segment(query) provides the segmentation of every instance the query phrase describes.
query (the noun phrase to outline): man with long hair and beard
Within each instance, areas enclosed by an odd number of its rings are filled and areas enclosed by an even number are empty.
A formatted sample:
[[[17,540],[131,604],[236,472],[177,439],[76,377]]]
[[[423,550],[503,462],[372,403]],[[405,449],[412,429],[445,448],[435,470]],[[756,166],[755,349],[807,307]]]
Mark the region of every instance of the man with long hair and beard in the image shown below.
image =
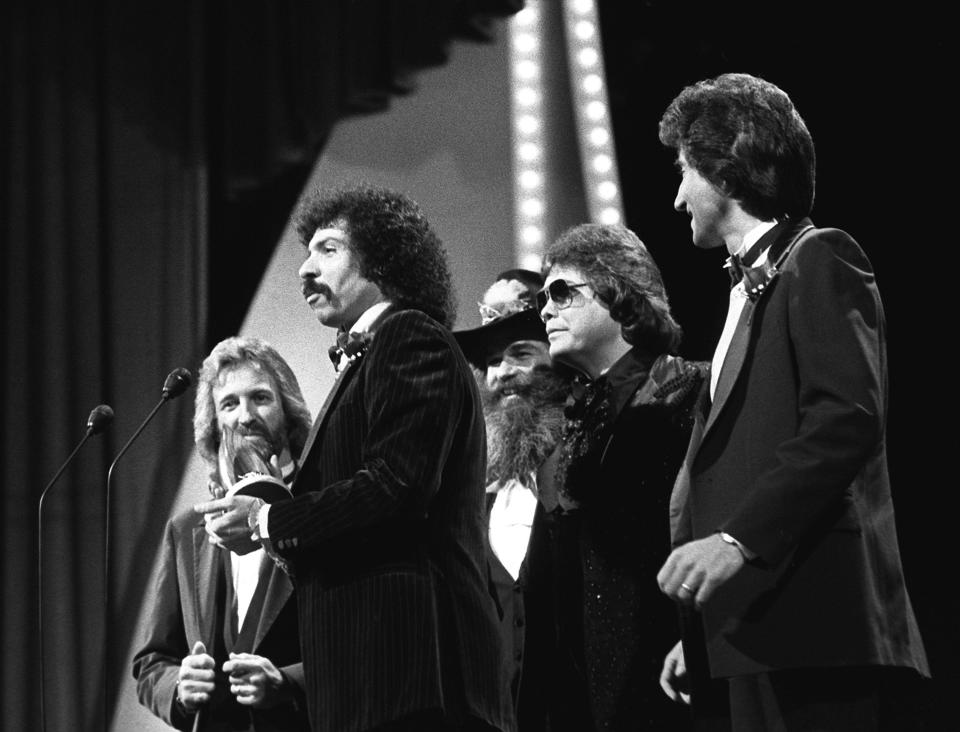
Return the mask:
[[[134,658],[133,671],[141,703],[170,726],[182,730],[254,730],[258,732],[308,730],[294,588],[290,579],[260,551],[240,556],[208,542],[204,520],[190,508],[179,513],[167,523],[153,602],[143,629],[144,641]],[[292,481],[297,469],[297,459],[310,431],[311,417],[294,373],[270,344],[253,337],[230,337],[217,344],[201,366],[195,406],[194,435],[198,452],[209,471],[208,488],[214,497],[226,496],[240,488],[239,478],[249,471],[268,473],[270,464],[284,483]]]
[[[552,366],[544,326],[535,309],[534,295],[544,282],[539,273],[517,268],[500,273],[479,304],[482,326],[454,333],[473,368],[481,393],[487,436],[487,473],[488,557],[490,574],[502,611],[500,630],[505,645],[504,668],[516,704],[522,663],[525,620],[522,598],[523,566],[539,493],[538,486],[552,475],[550,456],[554,453],[564,422],[563,405],[569,390],[569,380]]]

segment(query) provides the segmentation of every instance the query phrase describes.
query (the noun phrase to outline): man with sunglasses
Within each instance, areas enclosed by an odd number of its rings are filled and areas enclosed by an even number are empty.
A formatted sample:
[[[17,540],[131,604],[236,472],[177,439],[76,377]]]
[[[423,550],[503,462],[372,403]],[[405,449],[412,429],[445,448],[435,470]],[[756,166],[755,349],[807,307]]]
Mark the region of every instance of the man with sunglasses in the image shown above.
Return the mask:
[[[657,687],[662,658],[677,627],[675,607],[657,592],[655,574],[670,550],[663,521],[672,482],[687,446],[695,397],[706,371],[705,365],[686,362],[674,355],[682,332],[673,318],[658,267],[636,234],[623,227],[588,224],[569,229],[547,250],[545,287],[537,294],[552,359],[577,372],[552,482],[542,485],[527,560],[527,649],[520,694],[521,719],[539,721],[527,729],[548,729],[552,732],[589,732],[596,730],[682,729],[689,718],[687,710],[663,697]]]
[[[500,627],[505,649],[504,670],[516,705],[522,668],[525,613],[522,596],[524,563],[537,501],[538,487],[549,479],[550,456],[554,452],[564,420],[563,405],[569,389],[569,378],[553,369],[544,325],[535,307],[535,293],[544,284],[541,274],[520,268],[500,273],[479,304],[482,325],[453,334],[476,371],[482,399],[487,435],[487,492],[488,544],[490,575],[502,612]]]
[[[856,242],[842,230],[815,228],[808,217],[814,202],[815,156],[811,134],[787,94],[768,81],[744,74],[728,74],[687,87],[672,101],[660,122],[660,141],[676,150],[681,177],[674,208],[690,216],[693,242],[698,248],[726,248],[732,279],[728,315],[713,361],[710,387],[698,406],[692,440],[671,501],[670,520],[674,550],[658,575],[662,592],[689,608],[682,641],[664,663],[664,688],[671,696],[688,669],[694,678],[705,673],[695,661],[706,651],[711,676],[728,681],[731,726],[736,730],[836,730],[917,729],[917,723],[889,704],[929,671],[901,568],[886,460],[887,377],[884,314],[871,263]]]

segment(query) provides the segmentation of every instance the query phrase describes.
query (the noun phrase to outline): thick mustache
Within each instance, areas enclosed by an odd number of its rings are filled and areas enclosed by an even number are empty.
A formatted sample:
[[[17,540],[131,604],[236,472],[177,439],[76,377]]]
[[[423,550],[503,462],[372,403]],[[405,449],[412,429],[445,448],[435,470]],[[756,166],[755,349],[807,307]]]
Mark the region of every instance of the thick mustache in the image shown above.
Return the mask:
[[[321,294],[329,299],[332,295],[330,288],[326,285],[324,283],[313,280],[303,280],[301,283],[301,291],[305,299],[312,294]]]
[[[258,436],[270,440],[271,436],[268,430],[265,426],[255,425],[248,426],[238,425],[234,430],[235,433],[242,436]]]
[[[527,379],[522,381],[514,381],[497,387],[494,392],[494,396],[499,400],[506,398],[508,391],[516,395],[524,398],[528,398],[532,390],[532,383]]]

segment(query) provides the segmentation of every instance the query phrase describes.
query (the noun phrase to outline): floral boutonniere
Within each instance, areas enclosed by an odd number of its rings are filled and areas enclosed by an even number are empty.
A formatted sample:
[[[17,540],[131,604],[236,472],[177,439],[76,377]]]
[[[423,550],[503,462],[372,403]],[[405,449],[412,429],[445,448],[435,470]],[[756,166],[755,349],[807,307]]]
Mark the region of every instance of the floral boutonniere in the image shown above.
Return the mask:
[[[347,333],[342,331],[337,334],[336,344],[329,349],[329,356],[337,371],[342,371],[341,367],[347,363],[351,363],[359,359],[364,355],[373,339],[373,333],[368,331]],[[344,363],[343,357],[347,359]]]
[[[744,292],[751,301],[756,302],[779,274],[779,270],[775,264],[766,261],[754,267],[744,267],[742,283],[744,288]]]

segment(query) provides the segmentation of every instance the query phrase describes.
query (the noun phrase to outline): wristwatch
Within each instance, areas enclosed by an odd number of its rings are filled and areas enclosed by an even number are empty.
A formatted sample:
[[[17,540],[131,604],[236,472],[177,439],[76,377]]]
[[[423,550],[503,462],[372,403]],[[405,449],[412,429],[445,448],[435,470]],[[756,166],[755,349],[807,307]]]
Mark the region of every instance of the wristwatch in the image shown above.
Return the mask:
[[[247,522],[251,532],[251,540],[259,542],[261,541],[259,522],[259,513],[261,508],[266,502],[262,499],[256,498],[250,507],[247,517]]]

